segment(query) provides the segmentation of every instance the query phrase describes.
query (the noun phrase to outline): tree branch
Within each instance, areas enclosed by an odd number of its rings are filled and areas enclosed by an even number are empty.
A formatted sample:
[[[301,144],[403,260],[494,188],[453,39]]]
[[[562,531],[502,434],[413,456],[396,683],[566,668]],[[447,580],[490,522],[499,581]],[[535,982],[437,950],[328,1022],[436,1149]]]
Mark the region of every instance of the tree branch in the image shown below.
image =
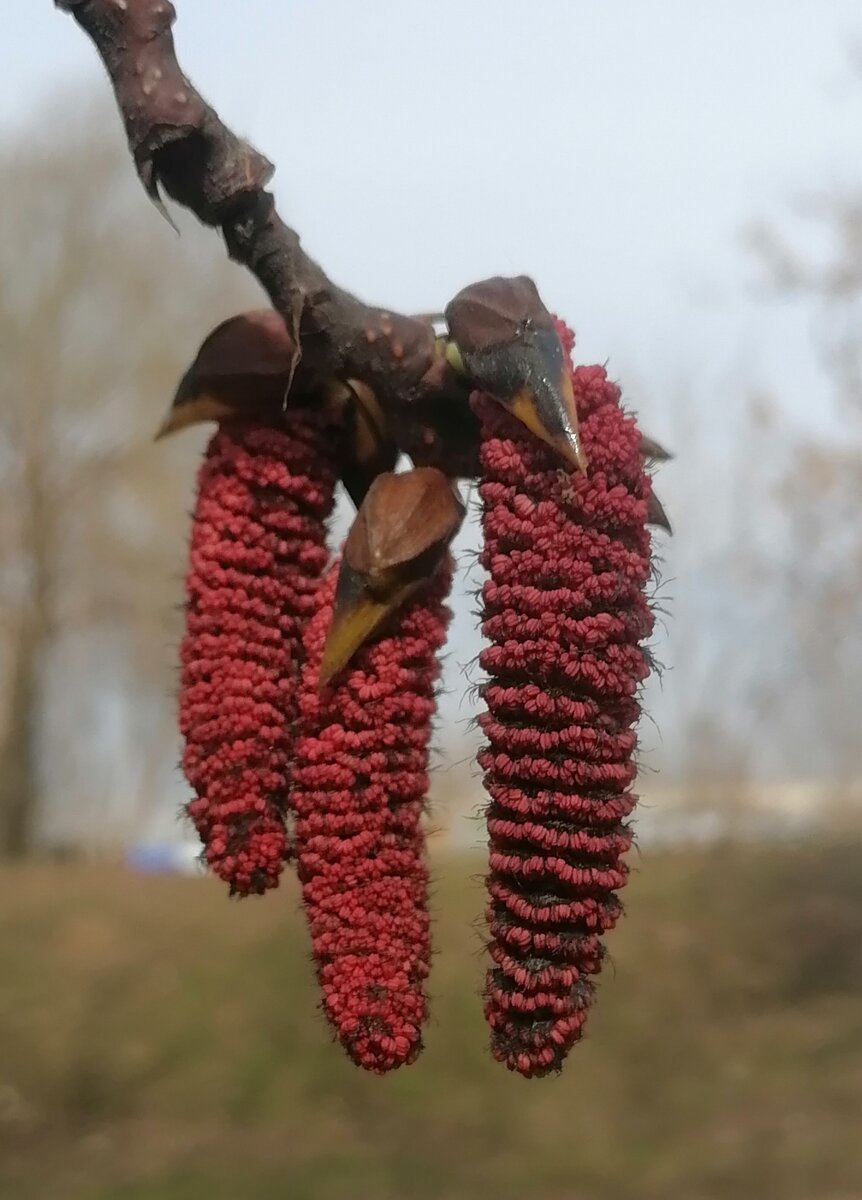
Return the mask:
[[[169,0],[55,0],[56,6],[70,13],[91,39],[108,71],[141,182],[158,205],[161,190],[194,213],[201,222],[222,231],[230,257],[252,270],[290,330],[297,346],[295,395],[308,396],[326,379],[360,379],[374,390],[401,448],[420,464],[437,465],[451,474],[474,474],[477,431],[467,400],[467,386],[441,357],[431,322],[369,306],[335,285],[301,247],[299,235],[279,218],[272,194],[265,189],[275,169],[264,156],[229,130],[187,79],[177,61],[171,29],[177,13]]]

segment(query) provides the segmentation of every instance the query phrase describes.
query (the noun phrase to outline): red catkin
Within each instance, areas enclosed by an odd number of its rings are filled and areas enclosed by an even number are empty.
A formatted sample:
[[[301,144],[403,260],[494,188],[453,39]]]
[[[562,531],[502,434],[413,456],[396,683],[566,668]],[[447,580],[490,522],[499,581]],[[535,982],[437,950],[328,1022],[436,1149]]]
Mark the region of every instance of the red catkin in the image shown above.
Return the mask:
[[[445,640],[449,612],[444,603],[452,575],[448,559],[427,587],[366,644],[332,685],[318,692],[319,668],[332,613],[338,566],[330,571],[320,591],[320,607],[307,628],[291,794],[299,872],[324,1010],[341,1043],[355,1064],[379,1074],[413,1061],[421,1049],[421,1031],[428,1012],[424,986],[430,963],[427,866],[421,820],[428,787],[428,751],[439,671],[437,652]]]
[[[335,479],[324,428],[314,415],[290,411],[283,427],[222,426],[211,440],[199,473],[187,579],[186,629],[181,648],[180,729],[184,739],[183,769],[197,796],[186,808],[203,842],[207,864],[238,895],[259,894],[276,885],[289,850],[284,813],[303,628],[312,611],[326,561],[325,522],[332,505]]]
[[[490,577],[483,589],[483,632],[489,643],[480,661],[489,678],[482,692],[487,710],[480,720],[487,742],[479,757],[488,794],[490,968],[487,975],[485,1009],[494,1057],[527,1077],[556,1071],[581,1034],[603,956],[602,934],[612,928],[622,911],[616,893],[627,881],[623,856],[633,840],[627,820],[632,810],[639,686],[649,672],[642,644],[654,625],[644,592],[651,570],[650,539],[646,524],[649,490],[635,422],[621,411],[619,391],[600,366],[570,368],[590,468],[587,479],[562,468],[558,459],[488,396],[473,397],[482,428],[483,563]],[[558,323],[568,354],[574,335]]]

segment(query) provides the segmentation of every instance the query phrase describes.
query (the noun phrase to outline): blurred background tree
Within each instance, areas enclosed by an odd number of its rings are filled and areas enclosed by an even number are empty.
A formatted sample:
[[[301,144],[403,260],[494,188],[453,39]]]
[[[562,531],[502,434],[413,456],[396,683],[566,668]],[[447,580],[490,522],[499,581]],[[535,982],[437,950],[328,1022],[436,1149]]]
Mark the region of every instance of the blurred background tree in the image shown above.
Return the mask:
[[[228,264],[215,238],[178,216],[184,236],[177,240],[139,191],[114,110],[83,100],[40,114],[10,131],[0,153],[5,189],[0,254],[0,853],[19,855],[35,843],[116,847],[143,833],[174,838],[183,785],[178,772],[173,690],[188,509],[204,430],[154,448],[150,439],[178,379],[202,338],[219,319],[261,300],[247,274]],[[862,499],[862,185],[851,184],[806,202],[801,212],[750,227],[745,250],[762,283],[750,321],[757,333],[790,314],[804,342],[812,329],[822,362],[795,392],[767,376],[758,383],[744,345],[695,373],[678,346],[678,361],[642,381],[621,369],[627,397],[678,458],[659,478],[660,493],[677,525],[655,600],[672,614],[659,656],[673,668],[665,687],[651,682],[645,703],[659,730],[644,722],[644,792],[655,794],[659,818],[672,791],[694,808],[724,806],[728,824],[738,821],[728,797],[776,784],[770,803],[801,780],[811,784],[814,809],[835,784],[858,783],[857,732],[862,716],[862,531],[856,518]],[[469,594],[480,584],[478,570],[469,569],[455,597],[457,654],[450,663],[439,734],[440,749],[456,773],[436,772],[437,813],[443,825],[481,804],[467,691],[475,673],[457,668],[478,650]],[[746,304],[735,276],[726,306],[740,311]],[[472,521],[463,533],[466,564],[479,536]],[[794,420],[804,386],[811,424]],[[468,824],[456,835],[468,843],[480,839],[479,826]],[[642,806],[642,831],[651,829],[653,808]],[[678,382],[658,395],[656,378]]]
[[[747,457],[765,478],[775,516],[755,555],[747,556],[751,592],[780,598],[784,638],[791,664],[784,686],[765,698],[767,710],[781,714],[786,728],[814,772],[842,783],[860,780],[859,731],[862,713],[862,459],[862,182],[804,197],[785,222],[756,222],[745,238],[758,266],[765,301],[804,313],[822,370],[820,385],[808,398],[813,430],[801,435],[781,425],[777,405],[768,394],[751,402],[749,425],[752,442]],[[798,243],[819,248],[819,254],[797,250]],[[794,220],[807,226],[804,232],[793,227]]]
[[[191,435],[155,448],[151,435],[182,371],[211,325],[250,301],[251,284],[192,229],[173,242],[156,211],[142,201],[115,114],[92,104],[72,104],[40,114],[0,150],[4,195],[0,243],[0,445],[0,663],[4,688],[0,710],[0,854],[25,854],[45,828],[47,798],[55,809],[52,838],[72,828],[63,800],[75,805],[75,833],[111,839],[144,820],[147,804],[164,792],[174,752],[170,673],[187,512],[201,438]],[[99,777],[114,761],[113,787]],[[50,727],[52,755],[40,754]],[[113,793],[117,803],[109,808],[102,798]]]
[[[445,855],[481,844],[482,819],[432,840],[436,950],[427,1049],[417,1067],[381,1083],[336,1054],[319,1014],[296,878],[266,904],[229,904],[216,880],[156,878],[117,864],[0,863],[0,1001],[0,1195],[23,1200],[231,1200],[254,1193],[318,1200],[496,1196],[496,1200],[839,1199],[861,1196],[862,956],[858,741],[862,700],[862,181],[858,153],[862,90],[846,78],[847,31],[858,27],[858,0],[770,5],[504,4],[437,3],[423,24],[407,5],[276,5],[248,0],[239,23],[231,6],[181,0],[177,35],[184,61],[206,95],[278,165],[279,203],[338,281],[407,311],[429,310],[472,277],[527,269],[578,328],[580,361],[605,359],[649,431],[676,453],[657,485],[675,525],[656,598],[671,614],[656,651],[670,669],[648,689],[638,826],[640,845],[589,1036],[562,1077],[526,1090],[488,1058],[475,921],[484,905],[485,854]],[[19,5],[0,48],[0,161],[4,190],[0,243],[0,842],[7,853],[30,845],[115,849],[140,836],[179,837],[173,682],[189,500],[204,429],[154,448],[150,439],[188,358],[216,320],[261,299],[212,237],[187,227],[178,241],[137,188],[114,110],[80,102],[75,80],[107,98],[90,46],[46,4]],[[472,520],[458,542],[464,551],[439,730],[432,823],[482,807],[471,706],[476,531]],[[821,194],[794,211],[787,201],[809,179]],[[64,106],[39,114],[33,104],[62,86]],[[739,254],[728,253],[737,230],[762,213]]]

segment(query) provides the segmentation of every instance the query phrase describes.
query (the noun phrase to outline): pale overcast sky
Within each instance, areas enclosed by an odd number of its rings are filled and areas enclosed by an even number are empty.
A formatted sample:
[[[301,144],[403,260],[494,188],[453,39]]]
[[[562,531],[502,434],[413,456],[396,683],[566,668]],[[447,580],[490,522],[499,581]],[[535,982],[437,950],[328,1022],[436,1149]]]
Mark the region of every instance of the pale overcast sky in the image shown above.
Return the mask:
[[[847,48],[862,36],[859,0],[624,0],[603,4],[576,0],[439,0],[431,5],[382,0],[363,6],[352,0],[246,0],[240,5],[178,0],[177,38],[181,60],[192,79],[237,130],[251,138],[278,166],[275,183],[282,210],[333,277],[371,299],[406,308],[437,307],[465,282],[497,272],[529,271],[548,298],[576,326],[584,359],[609,359],[616,375],[633,377],[653,395],[708,356],[713,370],[745,350],[765,376],[785,360],[766,328],[745,334],[723,311],[737,302],[746,266],[735,245],[739,227],[755,214],[780,215],[801,188],[837,184],[857,171],[862,123],[862,88],[852,84]],[[6,122],[19,121],[38,100],[78,80],[103,85],[93,51],[74,23],[47,0],[29,0],[6,25],[0,57],[0,110]]]
[[[273,159],[280,210],[334,279],[369,299],[409,310],[440,308],[460,286],[489,274],[526,272],[535,277],[546,300],[576,327],[580,361],[607,361],[649,430],[689,456],[666,470],[660,489],[679,531],[667,557],[684,607],[692,575],[703,584],[730,500],[717,483],[711,512],[689,526],[690,495],[706,472],[717,475],[731,441],[740,375],[776,391],[788,420],[827,421],[827,395],[809,350],[803,313],[755,305],[745,296],[752,274],[739,244],[739,230],[754,216],[783,220],[800,191],[838,188],[862,177],[862,82],[853,78],[849,50],[862,41],[860,0],[615,0],[438,0],[433,4],[345,0],[245,0],[240,4],[176,0],[178,56],[190,77],[229,123]],[[40,102],[83,81],[107,88],[92,47],[70,19],[46,0],[28,0],[5,25],[0,57],[0,122],[18,123]],[[680,416],[677,399],[688,384],[698,388],[697,434]],[[461,612],[459,639],[475,648],[467,612]],[[660,724],[671,724],[667,700],[655,699]],[[734,606],[712,590],[708,604]],[[724,415],[718,423],[709,414],[720,403]]]

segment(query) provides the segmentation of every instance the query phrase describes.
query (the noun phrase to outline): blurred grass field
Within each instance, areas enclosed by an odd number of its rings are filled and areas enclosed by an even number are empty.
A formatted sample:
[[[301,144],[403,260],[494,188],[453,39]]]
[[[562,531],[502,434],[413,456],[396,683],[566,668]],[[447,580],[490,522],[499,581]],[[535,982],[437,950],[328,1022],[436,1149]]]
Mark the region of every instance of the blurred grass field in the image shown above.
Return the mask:
[[[382,1079],[361,1075],[330,1040],[318,1011],[297,893],[292,886],[261,901],[232,902],[209,880],[136,877],[116,867],[32,866],[0,871],[0,1195],[6,1200],[225,1200],[284,1195],[294,1200],[476,1200],[540,1200],[776,1197],[786,1200],[851,1200],[862,1195],[862,846],[854,838],[766,848],[733,845],[640,855],[626,896],[628,916],[610,940],[612,955],[585,1043],[574,1052],[561,1078],[524,1082],[489,1060],[478,995],[482,974],[480,861],[455,858],[436,863],[437,956],[431,983],[434,999],[426,1052],[415,1066]]]

